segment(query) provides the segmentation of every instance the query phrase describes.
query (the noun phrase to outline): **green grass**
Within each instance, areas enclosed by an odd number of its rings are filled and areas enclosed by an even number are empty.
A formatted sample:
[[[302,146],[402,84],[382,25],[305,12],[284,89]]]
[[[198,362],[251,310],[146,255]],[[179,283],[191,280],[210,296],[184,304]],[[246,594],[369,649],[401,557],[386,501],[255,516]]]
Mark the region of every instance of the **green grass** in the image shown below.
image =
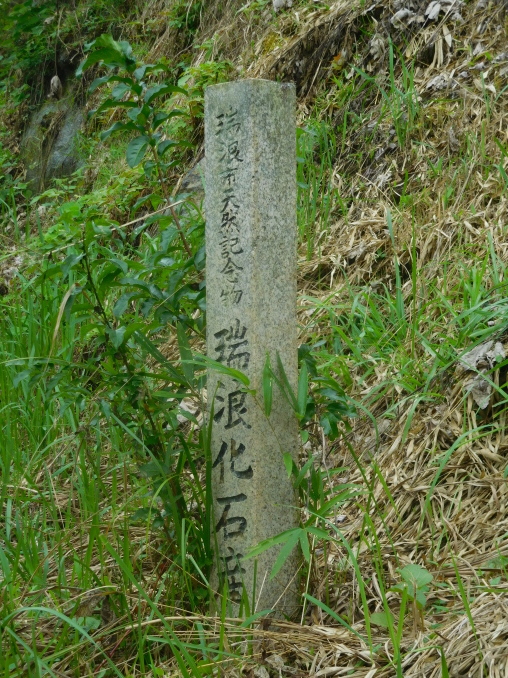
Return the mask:
[[[203,366],[184,361],[203,346],[206,324],[203,296],[203,215],[190,203],[178,208],[194,257],[189,264],[169,216],[149,224],[124,225],[138,214],[136,201],[156,192],[156,182],[123,164],[123,140],[101,147],[87,141],[91,171],[98,170],[92,192],[82,196],[83,178],[60,183],[26,208],[33,213],[40,201],[50,207],[43,224],[20,220],[20,185],[1,186],[2,249],[1,266],[18,251],[25,257],[0,304],[0,677],[208,676],[257,666],[272,652],[303,673],[336,665],[362,675],[374,665],[381,676],[408,676],[420,657],[445,675],[458,675],[462,654],[449,640],[466,621],[471,660],[487,658],[484,638],[491,639],[480,606],[506,594],[506,534],[497,528],[508,467],[503,459],[507,394],[505,360],[487,370],[485,377],[494,394],[485,411],[475,406],[457,360],[474,346],[491,339],[502,342],[508,323],[503,199],[507,184],[504,146],[498,137],[505,96],[482,90],[471,108],[470,100],[422,95],[416,69],[389,45],[385,77],[374,76],[354,63],[351,73],[333,73],[317,93],[312,114],[297,132],[298,164],[299,304],[301,308],[300,388],[294,399],[305,447],[293,472],[300,494],[303,526],[289,538],[303,544],[305,555],[300,624],[289,625],[279,634],[255,617],[243,623],[229,620],[225,600],[216,619],[211,614],[210,495],[207,470],[207,434],[179,405],[187,397],[202,408]],[[438,133],[459,118],[466,121],[455,150]],[[323,626],[351,653],[328,656],[329,640],[311,629]],[[224,75],[226,60],[198,69],[202,83]],[[387,184],[378,187],[376,173],[384,161],[393,174]],[[347,253],[361,242],[367,249],[354,260]],[[480,512],[488,523],[484,531],[474,529]],[[413,565],[424,578],[410,584]],[[395,148],[375,157],[393,138]],[[97,162],[107,154],[113,165]]]

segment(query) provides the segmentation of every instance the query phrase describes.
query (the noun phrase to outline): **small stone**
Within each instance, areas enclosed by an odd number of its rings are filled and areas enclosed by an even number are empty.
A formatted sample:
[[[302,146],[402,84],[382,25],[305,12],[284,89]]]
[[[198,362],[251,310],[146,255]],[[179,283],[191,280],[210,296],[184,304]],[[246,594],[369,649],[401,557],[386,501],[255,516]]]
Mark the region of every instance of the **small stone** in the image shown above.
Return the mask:
[[[273,9],[277,12],[282,9],[292,7],[292,0],[273,0]]]

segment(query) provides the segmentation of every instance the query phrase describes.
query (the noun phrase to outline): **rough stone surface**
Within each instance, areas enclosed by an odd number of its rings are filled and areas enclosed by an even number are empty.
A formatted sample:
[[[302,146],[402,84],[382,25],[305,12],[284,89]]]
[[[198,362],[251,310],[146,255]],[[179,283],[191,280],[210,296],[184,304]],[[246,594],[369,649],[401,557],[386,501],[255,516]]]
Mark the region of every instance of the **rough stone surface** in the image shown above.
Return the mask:
[[[45,182],[49,181],[53,178],[61,178],[69,176],[78,168],[81,162],[78,152],[77,135],[84,122],[84,113],[79,109],[72,109],[67,112],[58,135],[51,149],[46,166],[45,178]]]
[[[181,184],[179,188],[179,193],[189,194],[193,200],[199,203],[203,200],[205,192],[204,189],[204,180],[206,160],[203,157],[190,171],[186,173],[182,180]]]
[[[81,162],[77,146],[77,135],[84,122],[84,112],[77,107],[70,106],[66,99],[55,100],[51,99],[44,103],[40,109],[33,114],[21,142],[21,155],[26,168],[26,179],[32,191],[37,193],[45,189],[50,179],[68,177],[78,168]]]
[[[244,591],[249,600],[249,612],[271,608],[290,615],[297,609],[298,593],[297,569],[300,556],[296,548],[278,575],[270,580],[270,573],[281,546],[274,547],[254,559],[241,559],[253,546],[297,525],[296,498],[284,465],[283,454],[288,452],[296,458],[298,446],[298,424],[286,399],[274,383],[272,413],[266,418],[263,402],[263,371],[268,353],[273,369],[277,372],[277,352],[291,386],[296,392],[297,372],[296,267],[296,190],[295,91],[293,85],[261,80],[247,80],[208,87],[205,98],[205,205],[207,261],[207,351],[210,358],[247,375],[255,394],[246,394],[238,380],[212,369],[208,378],[208,398],[212,421],[212,481],[214,497],[213,533],[218,553],[214,584],[220,589],[227,579],[233,613],[247,612],[238,606]]]

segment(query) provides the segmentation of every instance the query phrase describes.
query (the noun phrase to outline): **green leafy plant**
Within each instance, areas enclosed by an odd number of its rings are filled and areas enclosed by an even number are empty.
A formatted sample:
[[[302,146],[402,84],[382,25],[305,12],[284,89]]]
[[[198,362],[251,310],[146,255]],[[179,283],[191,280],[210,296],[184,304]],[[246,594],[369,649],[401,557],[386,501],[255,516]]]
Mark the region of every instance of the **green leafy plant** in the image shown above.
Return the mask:
[[[107,84],[115,83],[109,97],[93,112],[97,115],[109,109],[125,109],[128,120],[116,122],[100,135],[103,141],[113,133],[122,132],[135,133],[126,150],[126,159],[130,167],[135,167],[143,162],[148,153],[149,159],[144,162],[143,169],[146,176],[150,179],[155,175],[163,195],[159,197],[156,192],[144,197],[145,201],[164,198],[170,204],[170,196],[166,178],[168,169],[176,164],[176,160],[167,160],[168,152],[176,147],[186,147],[193,146],[188,141],[169,138],[165,132],[164,125],[171,119],[188,115],[183,110],[174,107],[168,112],[161,107],[161,101],[169,95],[179,94],[184,96],[188,93],[184,88],[165,82],[152,83],[149,79],[166,71],[166,64],[139,64],[129,43],[125,41],[116,41],[109,35],[102,35],[87,46],[92,51],[77,69],[77,75],[81,75],[92,66],[99,64],[108,69],[109,73],[94,80],[89,89],[90,93]],[[174,207],[168,204],[183,245],[189,257],[193,256],[190,247]]]
[[[433,579],[432,574],[425,568],[416,564],[410,564],[399,570],[399,573],[403,581],[401,583],[391,587],[391,591],[399,593],[406,591],[409,600],[414,602],[419,610],[423,610],[426,604],[427,600],[426,596],[429,590],[429,585]]]

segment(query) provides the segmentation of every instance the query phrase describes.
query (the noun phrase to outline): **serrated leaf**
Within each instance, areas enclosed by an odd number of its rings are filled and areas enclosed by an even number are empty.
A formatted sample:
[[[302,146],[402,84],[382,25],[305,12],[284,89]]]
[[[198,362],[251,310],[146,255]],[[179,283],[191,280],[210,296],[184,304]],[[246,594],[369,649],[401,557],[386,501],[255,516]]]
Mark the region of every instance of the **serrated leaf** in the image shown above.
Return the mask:
[[[132,140],[129,144],[126,151],[126,158],[129,165],[132,168],[136,167],[143,159],[146,153],[148,146],[149,140],[147,136],[143,135]]]

